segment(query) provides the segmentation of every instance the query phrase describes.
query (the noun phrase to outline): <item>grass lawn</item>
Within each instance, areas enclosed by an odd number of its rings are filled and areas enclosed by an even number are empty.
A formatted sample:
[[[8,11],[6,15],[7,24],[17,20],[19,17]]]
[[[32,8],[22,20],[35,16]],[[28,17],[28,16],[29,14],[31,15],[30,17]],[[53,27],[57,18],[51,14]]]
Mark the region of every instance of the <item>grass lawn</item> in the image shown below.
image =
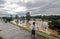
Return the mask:
[[[59,38],[55,36],[49,35],[45,33],[38,31],[36,31],[36,34],[44,37],[47,39],[60,39],[60,38]],[[31,32],[31,29],[30,29],[23,27],[19,26],[21,25],[17,25],[18,27],[23,28],[23,29],[28,31]],[[11,23],[15,25],[17,24]]]

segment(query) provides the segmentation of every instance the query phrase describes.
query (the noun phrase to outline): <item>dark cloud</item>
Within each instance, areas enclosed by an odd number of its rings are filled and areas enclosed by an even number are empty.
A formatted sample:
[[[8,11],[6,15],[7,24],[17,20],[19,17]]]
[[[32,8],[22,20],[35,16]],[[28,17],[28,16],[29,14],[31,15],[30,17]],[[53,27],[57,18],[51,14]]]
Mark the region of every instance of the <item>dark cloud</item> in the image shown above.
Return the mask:
[[[17,16],[18,14],[20,18],[20,16],[25,16],[27,14],[24,12],[17,12]]]
[[[36,8],[36,7],[40,7],[46,4],[47,2],[42,1],[44,2],[37,1],[36,2],[32,3],[34,2],[27,2],[25,5],[27,9]]]
[[[5,2],[5,0],[0,0],[0,4],[4,4]]]
[[[4,0],[0,0],[0,11],[3,7],[4,8],[5,1]]]
[[[60,6],[60,0],[42,0],[44,1],[39,0],[35,0],[32,2],[30,1],[26,3],[21,2],[17,3],[21,5],[21,6],[25,6],[27,8],[25,9],[29,9],[27,11],[31,12],[31,15],[39,15],[39,14],[43,15],[47,15],[56,14],[60,14],[60,10],[59,12]],[[34,8],[35,8],[35,9],[34,10]],[[57,10],[54,10],[55,9]]]
[[[49,15],[54,14],[60,14],[60,10],[59,12],[60,8],[60,0],[35,0],[26,2],[22,1],[24,2],[21,1],[12,3],[12,4],[16,4],[20,6],[26,7],[27,11],[30,11],[31,13],[31,15],[40,15],[38,14],[45,15],[49,14],[47,15],[51,14]],[[17,14],[21,16],[25,15],[24,12],[17,12]],[[0,4],[6,4],[5,3],[5,1],[4,0],[0,0]],[[4,5],[0,6],[0,8],[4,8],[4,6],[2,6]],[[7,11],[7,13],[8,13],[8,12]]]
[[[0,8],[4,8],[4,6],[2,5],[0,5]]]
[[[44,1],[38,0],[34,0],[32,1],[33,0],[29,1],[25,3],[26,2],[21,2],[21,1],[16,3],[19,4],[17,5],[24,6],[28,9],[39,7],[43,6],[44,5],[49,4],[47,2],[49,1],[45,0],[47,1],[43,0]]]
[[[36,9],[32,10],[34,9],[30,10],[31,11],[31,15],[33,14],[36,15],[40,15],[38,14],[45,15],[49,15],[56,14],[60,14],[60,10],[59,12],[60,8],[60,0],[55,0],[54,2],[54,0],[48,3],[48,5],[44,6],[43,6],[40,8]],[[39,3],[38,5],[40,6]],[[36,6],[36,5],[35,4],[35,6]]]

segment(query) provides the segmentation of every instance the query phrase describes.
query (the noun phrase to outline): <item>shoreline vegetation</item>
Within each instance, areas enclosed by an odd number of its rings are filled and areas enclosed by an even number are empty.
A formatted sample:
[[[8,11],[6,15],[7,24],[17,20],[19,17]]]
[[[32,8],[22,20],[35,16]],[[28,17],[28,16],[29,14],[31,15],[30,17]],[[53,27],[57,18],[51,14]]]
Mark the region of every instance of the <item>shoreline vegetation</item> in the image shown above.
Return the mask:
[[[26,16],[23,16],[19,17],[19,15],[16,15],[14,18],[13,15],[10,15],[10,17],[2,17],[2,20],[6,22],[4,23],[10,22],[14,20],[15,20],[16,24],[20,23],[19,22],[19,21],[23,21],[27,20],[27,24],[30,20],[35,20],[33,21],[39,20],[40,22],[40,18],[43,22],[44,21],[50,22],[47,24],[49,25],[48,28],[53,29],[58,32],[59,32],[60,35],[60,31],[57,30],[60,30],[60,15],[48,15],[50,16],[42,15],[44,16],[40,15],[36,16],[31,16],[29,11],[28,13],[27,11]],[[59,39],[55,36],[51,36],[45,33],[43,33],[39,31],[35,32],[40,35],[42,35],[42,36],[47,38],[48,39]],[[23,27],[25,29],[29,31],[31,30]],[[19,27],[21,27],[20,24]],[[40,33],[41,33],[42,34],[40,34]]]
[[[38,31],[36,31],[36,34],[43,37],[47,39],[58,39],[60,38],[52,35],[49,35],[45,33]],[[11,22],[11,24],[18,26],[18,27],[28,31],[29,32],[31,32],[31,29],[25,28],[26,27],[22,27],[19,25],[15,24]]]

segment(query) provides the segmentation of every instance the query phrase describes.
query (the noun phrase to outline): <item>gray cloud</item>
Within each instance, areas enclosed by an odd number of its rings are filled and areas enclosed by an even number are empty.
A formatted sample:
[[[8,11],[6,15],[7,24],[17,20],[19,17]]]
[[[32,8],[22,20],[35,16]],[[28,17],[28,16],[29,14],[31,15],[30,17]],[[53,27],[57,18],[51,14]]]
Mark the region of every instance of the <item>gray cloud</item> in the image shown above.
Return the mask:
[[[41,15],[39,14],[43,15],[47,15],[48,13],[48,15],[55,14],[60,14],[60,0],[35,0],[31,1],[33,0],[26,2],[18,0],[19,1],[15,2],[14,1],[10,3],[12,4],[16,4],[20,6],[25,7],[27,9],[26,13],[27,11],[31,12],[31,15]],[[0,4],[5,4],[6,2],[4,0],[0,0]],[[0,8],[4,8],[4,6],[2,5],[0,5]],[[22,13],[21,15],[25,14],[23,13],[25,12],[19,12]],[[6,10],[8,11],[10,9]],[[5,12],[7,13],[9,12]],[[18,7],[17,6],[17,8],[18,8]],[[19,14],[19,13],[18,12],[18,14]]]
[[[29,2],[26,4],[26,8],[29,9],[33,8],[40,7],[46,4],[45,2],[37,2],[33,3]]]
[[[0,0],[0,4],[4,4],[5,2],[5,0]]]
[[[0,4],[0,8],[4,8],[4,5],[2,4]]]
[[[43,6],[40,8],[32,10],[30,10],[31,12],[31,16],[33,12],[34,15],[40,15],[38,14],[45,15],[49,15],[56,14],[54,15],[60,14],[60,0],[55,0],[54,2],[54,0],[48,3],[48,5],[44,6]]]

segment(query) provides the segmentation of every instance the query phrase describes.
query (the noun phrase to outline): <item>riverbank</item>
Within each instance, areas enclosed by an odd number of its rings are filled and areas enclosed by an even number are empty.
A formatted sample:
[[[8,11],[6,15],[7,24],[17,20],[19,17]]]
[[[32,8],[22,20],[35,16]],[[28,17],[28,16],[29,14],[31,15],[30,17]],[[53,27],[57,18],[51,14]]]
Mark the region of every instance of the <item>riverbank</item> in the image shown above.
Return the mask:
[[[36,34],[42,36],[47,39],[60,39],[58,37],[50,35],[47,34],[39,31],[36,31]],[[32,30],[25,27],[21,27],[23,26],[12,23],[14,25],[18,26],[19,28],[23,28],[23,29],[28,31],[31,32],[31,31]]]

